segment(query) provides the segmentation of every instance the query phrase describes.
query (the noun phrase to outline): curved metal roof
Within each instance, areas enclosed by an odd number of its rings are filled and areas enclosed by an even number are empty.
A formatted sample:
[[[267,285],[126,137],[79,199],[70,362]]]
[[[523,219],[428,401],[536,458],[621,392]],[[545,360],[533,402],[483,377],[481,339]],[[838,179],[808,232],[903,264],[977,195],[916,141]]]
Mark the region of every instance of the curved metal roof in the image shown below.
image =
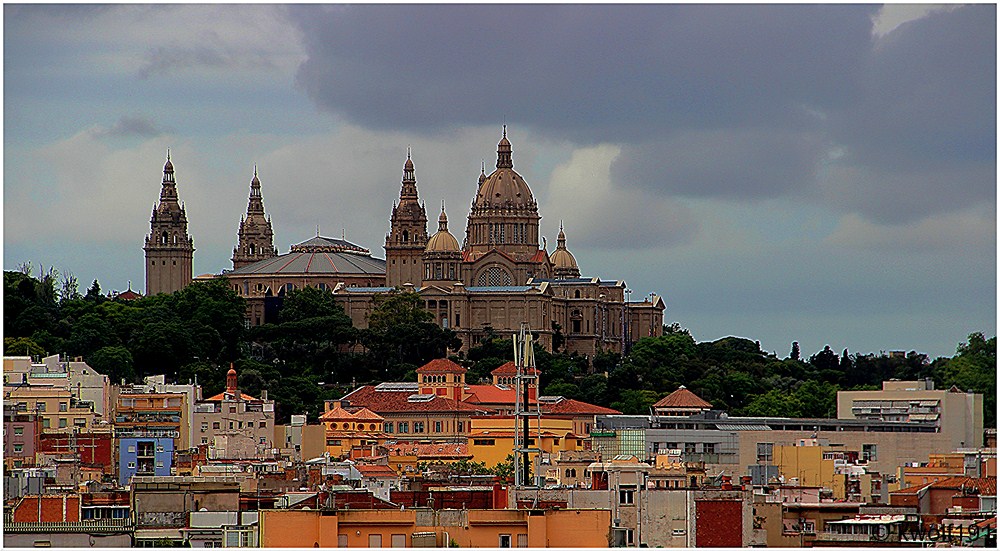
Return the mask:
[[[349,274],[381,275],[385,273],[386,260],[372,257],[369,250],[341,239],[334,239],[317,236],[297,245],[293,245],[289,253],[266,259],[229,272],[228,276],[253,275],[287,275],[291,274],[314,275]]]

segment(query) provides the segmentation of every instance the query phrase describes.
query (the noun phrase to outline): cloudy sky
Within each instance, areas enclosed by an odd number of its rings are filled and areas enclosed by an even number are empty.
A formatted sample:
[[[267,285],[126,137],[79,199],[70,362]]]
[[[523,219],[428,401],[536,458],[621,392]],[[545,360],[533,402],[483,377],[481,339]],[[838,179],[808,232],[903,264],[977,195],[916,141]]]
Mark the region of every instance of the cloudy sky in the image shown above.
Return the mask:
[[[74,273],[84,290],[97,277],[105,290],[144,287],[143,242],[169,147],[195,245],[195,274],[216,273],[228,268],[255,163],[280,252],[316,234],[346,237],[380,255],[407,148],[412,147],[419,191],[433,221],[443,200],[460,240],[482,162],[491,170],[503,121],[513,146],[514,163],[539,200],[543,234],[553,250],[560,219],[584,274],[626,280],[636,298],[654,292],[665,297],[667,321],[687,326],[698,341],[742,335],[785,357],[796,339],[807,356],[829,345],[839,351],[917,350],[933,356],[950,355],[970,331],[996,332],[996,14],[994,6],[569,6],[4,5],[3,269],[30,262]]]

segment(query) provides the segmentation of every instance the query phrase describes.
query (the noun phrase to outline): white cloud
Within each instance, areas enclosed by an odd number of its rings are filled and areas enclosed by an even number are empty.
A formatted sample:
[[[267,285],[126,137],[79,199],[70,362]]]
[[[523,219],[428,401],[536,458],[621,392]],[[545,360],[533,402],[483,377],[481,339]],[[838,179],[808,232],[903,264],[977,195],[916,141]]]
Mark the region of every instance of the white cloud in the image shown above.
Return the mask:
[[[689,209],[683,205],[663,196],[659,196],[633,187],[621,188],[613,185],[610,174],[611,165],[622,151],[618,145],[602,144],[597,146],[574,150],[569,160],[554,169],[551,176],[546,210],[549,216],[565,220],[569,249],[578,244],[598,248],[617,248],[638,249],[683,243],[693,237],[697,224]]]
[[[918,252],[951,251],[966,249],[973,251],[996,250],[996,210],[993,204],[955,212],[933,215],[908,224],[896,225],[881,225],[872,222],[855,213],[844,215],[835,230],[824,239],[827,244],[856,249],[886,250]]]
[[[872,19],[873,23],[872,34],[877,39],[884,37],[903,24],[912,21],[919,19],[936,12],[951,11],[961,4],[884,4],[877,14]]]

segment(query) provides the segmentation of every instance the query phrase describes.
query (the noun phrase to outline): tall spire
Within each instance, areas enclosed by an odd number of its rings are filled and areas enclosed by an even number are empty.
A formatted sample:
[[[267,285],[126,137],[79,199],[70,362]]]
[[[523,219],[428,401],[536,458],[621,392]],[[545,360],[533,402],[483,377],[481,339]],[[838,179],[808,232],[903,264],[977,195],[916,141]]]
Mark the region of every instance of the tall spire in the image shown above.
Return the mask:
[[[439,216],[439,231],[447,231],[447,216],[445,210],[445,202],[446,201],[442,200],[441,214]]]
[[[408,146],[407,151],[407,158],[404,165],[401,191],[400,196],[401,203],[408,200],[413,201],[417,201],[418,197],[416,185],[415,171],[411,156],[410,148]]]
[[[238,232],[238,242],[234,249],[232,258],[234,270],[261,260],[277,256],[277,250],[273,245],[273,232],[270,220],[266,217],[263,202],[261,188],[261,182],[258,176],[258,167],[254,164],[246,215],[241,220]]]

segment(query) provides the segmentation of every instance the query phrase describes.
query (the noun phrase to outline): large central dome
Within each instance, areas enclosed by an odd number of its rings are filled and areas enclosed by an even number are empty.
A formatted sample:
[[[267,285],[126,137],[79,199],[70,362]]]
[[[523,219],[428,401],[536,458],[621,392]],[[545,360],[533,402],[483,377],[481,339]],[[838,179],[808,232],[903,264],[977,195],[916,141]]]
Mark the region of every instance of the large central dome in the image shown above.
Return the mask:
[[[498,145],[496,170],[488,176],[483,173],[480,177],[477,193],[472,203],[468,221],[464,251],[467,259],[474,260],[494,249],[517,261],[526,261],[535,257],[538,252],[538,226],[539,218],[537,205],[526,182],[513,168],[511,146],[504,127],[503,136]]]
[[[480,186],[473,205],[483,208],[525,207],[534,204],[533,196],[526,182],[513,168],[511,146],[504,131],[504,135],[498,145],[498,158],[495,171],[487,177]]]

